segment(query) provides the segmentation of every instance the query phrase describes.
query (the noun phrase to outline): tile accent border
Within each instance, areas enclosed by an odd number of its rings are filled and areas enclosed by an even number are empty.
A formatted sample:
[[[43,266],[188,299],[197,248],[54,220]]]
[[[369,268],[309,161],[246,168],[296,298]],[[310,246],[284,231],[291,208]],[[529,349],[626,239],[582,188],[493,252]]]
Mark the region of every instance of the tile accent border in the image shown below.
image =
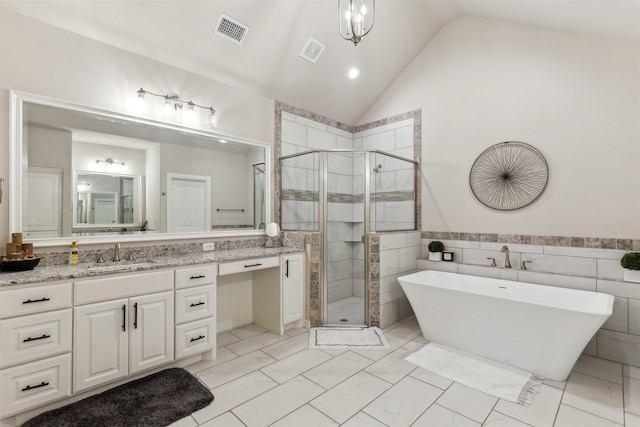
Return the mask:
[[[422,238],[429,239],[456,240],[501,243],[524,244],[566,247],[598,249],[608,249],[632,251],[640,251],[640,239],[601,238],[597,237],[553,236],[522,235],[516,234],[476,233],[462,232],[422,231]]]

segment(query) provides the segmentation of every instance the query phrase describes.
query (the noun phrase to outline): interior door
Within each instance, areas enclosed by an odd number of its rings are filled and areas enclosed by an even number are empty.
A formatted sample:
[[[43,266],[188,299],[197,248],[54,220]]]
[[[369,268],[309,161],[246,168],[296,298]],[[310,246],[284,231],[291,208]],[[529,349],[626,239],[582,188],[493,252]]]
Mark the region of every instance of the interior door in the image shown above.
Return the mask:
[[[29,167],[24,175],[23,190],[23,230],[29,238],[50,237],[61,237],[61,215],[62,193],[62,170],[53,168]]]
[[[167,228],[170,233],[208,231],[211,229],[211,177],[169,173],[167,175],[168,182],[167,185]]]

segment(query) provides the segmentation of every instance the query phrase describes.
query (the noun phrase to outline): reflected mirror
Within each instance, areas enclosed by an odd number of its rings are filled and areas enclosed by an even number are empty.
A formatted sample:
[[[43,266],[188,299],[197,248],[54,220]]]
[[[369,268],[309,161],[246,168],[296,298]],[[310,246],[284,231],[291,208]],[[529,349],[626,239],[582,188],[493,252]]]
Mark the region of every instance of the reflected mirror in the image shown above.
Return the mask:
[[[97,227],[120,225],[124,228],[140,225],[142,229],[141,218],[140,176],[132,176],[82,172],[76,171],[75,177],[74,218],[73,233],[88,232],[95,232]]]
[[[249,234],[263,234],[269,210],[267,197],[269,182],[267,144],[239,138],[224,137],[211,132],[192,129],[102,111],[28,94],[12,91],[12,107],[16,119],[12,131],[12,181],[16,183],[15,192],[20,194],[20,204],[11,210],[11,231],[22,231],[26,240],[90,236],[107,236],[112,234],[161,235],[168,233],[204,233],[208,235]]]

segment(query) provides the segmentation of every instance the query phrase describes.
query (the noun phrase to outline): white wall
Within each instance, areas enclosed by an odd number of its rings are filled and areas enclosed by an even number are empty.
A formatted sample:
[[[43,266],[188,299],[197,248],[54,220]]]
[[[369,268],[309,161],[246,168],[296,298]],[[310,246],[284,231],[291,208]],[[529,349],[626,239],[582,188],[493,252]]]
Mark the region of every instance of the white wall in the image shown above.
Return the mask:
[[[640,236],[640,48],[637,43],[471,16],[465,16],[445,26],[359,121],[365,123],[414,109],[422,108],[423,230],[511,234],[586,236],[636,239]],[[548,186],[540,199],[524,209],[510,212],[493,211],[479,203],[469,189],[468,176],[470,168],[477,156],[491,145],[510,140],[526,142],[539,149],[548,161],[550,173]]]
[[[213,104],[219,114],[219,131],[246,138],[272,143],[274,132],[273,117],[274,101],[253,93],[230,87],[212,80],[95,41],[5,10],[0,8],[0,115],[3,119],[0,134],[0,176],[8,180],[9,155],[8,126],[8,89],[14,89],[65,100],[130,115],[137,90],[141,87],[159,93],[175,92],[183,98],[207,105]],[[0,207],[0,241],[9,241],[7,191]],[[161,116],[154,116],[156,109],[145,114],[151,119],[166,120]],[[195,126],[206,128],[204,124]],[[5,181],[5,191],[9,183]]]

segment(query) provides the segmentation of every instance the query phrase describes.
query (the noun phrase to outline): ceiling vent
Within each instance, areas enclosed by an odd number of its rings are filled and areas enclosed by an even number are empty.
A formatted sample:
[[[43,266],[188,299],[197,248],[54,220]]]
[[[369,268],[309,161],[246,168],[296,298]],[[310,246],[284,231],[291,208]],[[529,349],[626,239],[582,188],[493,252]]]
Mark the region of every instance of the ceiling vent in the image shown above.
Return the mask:
[[[326,46],[323,44],[312,38],[310,38],[303,49],[300,54],[301,57],[313,63],[317,63],[316,62],[324,50]]]
[[[215,34],[219,35],[225,38],[238,44],[242,44],[246,36],[250,29],[249,27],[230,17],[222,14],[219,19],[217,27],[216,26]]]

